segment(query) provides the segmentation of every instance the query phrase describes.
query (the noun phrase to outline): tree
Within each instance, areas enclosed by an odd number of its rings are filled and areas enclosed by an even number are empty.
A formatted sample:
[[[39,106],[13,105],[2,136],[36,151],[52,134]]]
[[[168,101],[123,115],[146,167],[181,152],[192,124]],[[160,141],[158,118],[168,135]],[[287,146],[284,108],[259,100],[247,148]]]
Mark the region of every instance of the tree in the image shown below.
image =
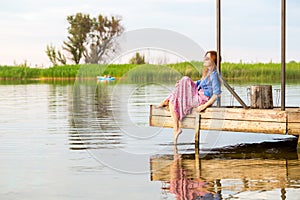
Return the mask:
[[[115,51],[116,45],[115,38],[120,35],[124,30],[123,26],[120,24],[121,18],[112,16],[111,18],[104,16],[100,15],[96,18],[92,18],[87,14],[77,13],[76,15],[72,15],[67,17],[67,19],[70,25],[68,29],[69,35],[67,41],[64,41],[64,49],[71,54],[71,58],[77,65],[84,55],[85,63],[100,63],[105,61],[105,57],[109,56],[110,53]]]
[[[55,47],[52,45],[47,45],[46,52],[48,57],[50,61],[54,66],[58,65],[58,61],[59,62],[64,65],[66,64],[66,57],[58,50],[56,53]]]
[[[55,66],[57,65],[56,57],[56,53],[55,48],[53,45],[47,45],[46,52],[47,55],[51,63]]]
[[[109,18],[109,17],[104,16],[100,15],[96,18],[92,18],[92,24],[91,31],[88,38],[87,44],[89,48],[87,48],[84,52],[85,62],[88,63],[95,63],[93,64],[101,63],[105,62],[107,57],[109,57],[110,53],[115,52],[116,44],[117,46],[115,39],[119,36],[121,35],[124,30],[124,29],[120,22],[121,22],[121,18],[113,16]]]
[[[144,54],[142,57],[138,52],[135,54],[136,55],[132,57],[129,62],[131,64],[145,64],[145,59]]]
[[[57,55],[57,59],[61,64],[65,65],[67,62],[65,55],[63,54],[58,50],[57,53],[58,57]]]
[[[64,41],[64,50],[65,50],[71,54],[71,59],[77,64],[79,63],[85,50],[85,44],[89,35],[88,34],[90,33],[92,26],[93,23],[88,14],[77,13],[76,15],[72,15],[67,17],[68,23],[69,21],[70,26],[68,29],[69,36],[67,41]]]

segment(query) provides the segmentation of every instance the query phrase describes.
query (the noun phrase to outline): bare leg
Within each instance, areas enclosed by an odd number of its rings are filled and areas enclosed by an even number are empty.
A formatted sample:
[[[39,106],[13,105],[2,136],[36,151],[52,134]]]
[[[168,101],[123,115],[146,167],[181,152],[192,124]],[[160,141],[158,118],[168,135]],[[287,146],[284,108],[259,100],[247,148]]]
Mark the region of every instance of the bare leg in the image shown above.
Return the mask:
[[[174,142],[176,145],[178,137],[181,134],[182,130],[183,129],[179,128],[179,122],[178,117],[174,109],[174,105],[170,102],[169,103],[169,107],[171,115],[173,120],[174,126],[173,125],[174,135]]]

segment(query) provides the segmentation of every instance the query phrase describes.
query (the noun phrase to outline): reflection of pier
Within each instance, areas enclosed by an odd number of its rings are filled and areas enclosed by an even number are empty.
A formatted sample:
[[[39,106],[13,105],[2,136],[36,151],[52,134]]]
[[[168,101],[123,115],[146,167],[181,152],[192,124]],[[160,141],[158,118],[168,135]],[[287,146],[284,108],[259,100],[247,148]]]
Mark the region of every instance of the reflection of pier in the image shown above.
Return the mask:
[[[293,184],[300,179],[300,173],[297,169],[300,163],[298,159],[297,152],[283,152],[279,154],[270,153],[267,157],[262,158],[258,157],[251,157],[252,154],[223,154],[221,158],[219,154],[213,155],[207,155],[203,158],[199,159],[199,154],[165,155],[152,156],[150,159],[151,171],[151,181],[161,181],[165,186],[161,190],[167,190],[174,194],[180,199],[181,195],[190,196],[194,196],[196,191],[207,191],[201,194],[216,195],[221,198],[224,190],[234,195],[241,195],[246,191],[270,191],[276,189],[281,190],[281,198],[284,198],[287,192],[285,188],[293,188]],[[186,192],[178,191],[174,188],[175,184],[186,182],[186,184],[181,186],[187,188],[181,188],[175,187],[179,190],[183,190]],[[190,187],[190,182],[197,185],[197,188]],[[246,155],[247,159],[244,158]]]

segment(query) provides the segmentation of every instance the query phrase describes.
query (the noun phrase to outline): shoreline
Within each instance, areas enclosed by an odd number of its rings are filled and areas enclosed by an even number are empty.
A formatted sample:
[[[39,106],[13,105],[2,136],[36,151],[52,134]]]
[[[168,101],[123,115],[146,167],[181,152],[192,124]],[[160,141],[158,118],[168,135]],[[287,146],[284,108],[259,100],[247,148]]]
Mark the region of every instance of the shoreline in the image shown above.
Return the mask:
[[[34,80],[38,81],[49,80],[77,80],[75,79],[90,80],[97,79],[98,76],[109,74],[117,79],[124,78],[134,81],[153,80],[173,81],[178,79],[183,76],[188,76],[194,80],[198,80],[201,77],[203,66],[201,62],[194,62],[192,63],[185,62],[181,63],[164,65],[154,65],[146,64],[142,65],[120,64],[115,64],[107,66],[99,65],[70,65],[56,66],[44,69],[36,68],[32,68],[25,66],[0,66],[0,80],[3,81],[10,80],[8,81],[17,80]],[[230,63],[222,63],[221,73],[226,81],[267,82],[280,82],[281,78],[281,68],[280,64],[274,63],[265,64],[261,63],[256,64]],[[294,82],[300,79],[300,63],[287,63],[286,80]]]

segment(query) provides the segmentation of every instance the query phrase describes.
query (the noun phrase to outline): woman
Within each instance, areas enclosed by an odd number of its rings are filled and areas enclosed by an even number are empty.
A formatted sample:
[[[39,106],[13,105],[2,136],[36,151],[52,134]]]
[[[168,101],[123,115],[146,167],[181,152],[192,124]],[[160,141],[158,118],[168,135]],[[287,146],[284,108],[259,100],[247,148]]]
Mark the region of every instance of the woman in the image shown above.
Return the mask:
[[[175,88],[164,101],[160,103],[160,107],[169,106],[170,112],[174,122],[174,140],[177,144],[177,137],[181,134],[182,130],[179,126],[179,120],[182,120],[186,115],[190,113],[193,108],[197,108],[197,111],[200,112],[213,104],[221,93],[220,85],[216,68],[217,60],[217,51],[207,51],[204,57],[203,63],[204,67],[201,80],[194,82],[188,77],[184,77],[176,83]]]

